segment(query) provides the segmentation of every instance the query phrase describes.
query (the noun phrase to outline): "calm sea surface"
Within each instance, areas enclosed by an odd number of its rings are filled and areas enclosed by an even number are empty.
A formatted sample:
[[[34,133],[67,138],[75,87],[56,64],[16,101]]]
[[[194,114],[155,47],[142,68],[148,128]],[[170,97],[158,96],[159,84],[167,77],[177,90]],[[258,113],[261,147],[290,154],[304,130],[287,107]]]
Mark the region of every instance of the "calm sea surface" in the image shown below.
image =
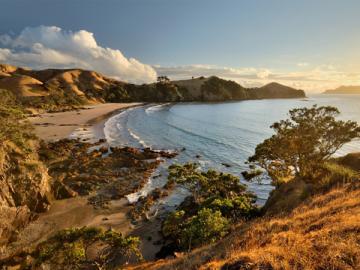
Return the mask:
[[[170,162],[184,163],[188,161],[196,161],[205,169],[210,167],[237,175],[241,178],[241,172],[247,169],[245,162],[249,156],[253,154],[257,144],[272,135],[272,131],[269,127],[273,122],[287,118],[288,111],[293,108],[312,106],[314,104],[335,106],[340,110],[341,114],[339,118],[347,120],[354,120],[360,123],[360,95],[318,95],[303,99],[256,100],[222,103],[197,103],[150,105],[127,110],[111,118],[106,122],[104,131],[109,144],[118,146],[123,145],[139,147],[150,147],[154,149],[171,149],[178,150],[185,148],[178,157]],[[156,174],[163,176],[150,179],[148,185],[140,192],[129,196],[129,200],[135,200],[138,196],[146,194],[149,190],[163,185],[166,180],[166,168],[169,164],[162,165]],[[249,183],[242,180],[253,191],[258,195],[260,204],[264,202],[272,188],[270,180],[265,178],[262,183],[254,182]],[[179,188],[163,203],[167,205],[177,205],[187,192]],[[360,151],[360,141],[355,141],[345,146],[336,154],[341,155],[350,152]],[[230,167],[222,165],[227,163]]]

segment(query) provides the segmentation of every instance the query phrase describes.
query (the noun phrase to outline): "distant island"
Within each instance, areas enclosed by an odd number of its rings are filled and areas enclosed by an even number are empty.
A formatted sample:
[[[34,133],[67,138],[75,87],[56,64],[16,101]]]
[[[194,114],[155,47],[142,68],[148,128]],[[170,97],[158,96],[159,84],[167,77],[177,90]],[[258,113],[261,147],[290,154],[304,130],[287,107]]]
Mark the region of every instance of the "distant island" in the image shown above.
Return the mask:
[[[323,94],[360,94],[360,86],[341,86],[335,89],[330,90],[326,90]]]
[[[4,64],[0,64],[0,89],[5,89],[11,91],[25,107],[54,111],[79,106],[83,104],[94,104],[110,102],[174,102],[205,101],[205,102],[238,100],[284,98],[304,98],[306,92],[273,82],[264,86],[255,88],[246,88],[233,81],[221,79],[215,76],[194,78],[186,80],[171,81],[165,76],[160,76],[156,83],[138,85],[109,78],[97,72],[78,69],[55,69],[33,70]]]

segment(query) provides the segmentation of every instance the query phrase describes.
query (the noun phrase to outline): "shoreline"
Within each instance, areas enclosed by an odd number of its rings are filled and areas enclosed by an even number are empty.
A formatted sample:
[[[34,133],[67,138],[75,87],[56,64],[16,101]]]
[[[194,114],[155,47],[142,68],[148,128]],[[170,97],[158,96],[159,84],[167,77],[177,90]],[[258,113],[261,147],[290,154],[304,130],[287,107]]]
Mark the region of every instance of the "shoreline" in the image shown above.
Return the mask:
[[[145,259],[151,261],[155,259],[155,254],[160,250],[161,246],[153,243],[162,239],[159,233],[160,223],[157,219],[145,221],[142,220],[134,223],[128,215],[133,208],[127,196],[115,199],[111,199],[107,207],[94,208],[94,206],[89,203],[88,199],[96,193],[92,193],[83,197],[79,195],[71,198],[53,200],[48,210],[43,213],[39,213],[36,219],[29,223],[19,235],[19,241],[15,242],[10,249],[15,251],[18,247],[27,246],[40,243],[58,231],[68,228],[88,226],[93,226],[102,228],[106,230],[112,229],[122,233],[124,235],[138,236],[141,240],[141,252]],[[146,103],[107,103],[88,107],[80,110],[55,113],[45,113],[38,116],[29,118],[30,122],[34,125],[35,134],[41,139],[50,143],[59,140],[69,138],[77,138],[86,143],[94,143],[105,138],[104,127],[105,122],[111,117],[127,109],[144,105]],[[152,237],[152,241],[148,240],[150,234]]]
[[[87,106],[83,109],[62,112],[50,113],[45,113],[32,117],[28,117],[29,122],[34,126],[34,133],[41,139],[48,142],[69,138],[76,132],[81,136],[81,132],[91,136],[91,140],[98,140],[104,138],[103,125],[109,118],[123,110],[143,105],[145,103],[105,103],[103,104],[93,105]],[[75,138],[80,136],[74,135]]]

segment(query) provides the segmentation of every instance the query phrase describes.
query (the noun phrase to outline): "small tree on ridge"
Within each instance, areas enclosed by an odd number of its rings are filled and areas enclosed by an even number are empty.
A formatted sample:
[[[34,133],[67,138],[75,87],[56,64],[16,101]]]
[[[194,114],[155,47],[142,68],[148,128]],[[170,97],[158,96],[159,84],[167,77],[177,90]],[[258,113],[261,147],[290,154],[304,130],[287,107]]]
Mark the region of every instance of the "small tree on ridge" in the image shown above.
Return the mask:
[[[356,138],[360,138],[360,128],[357,122],[337,120],[335,117],[339,115],[339,111],[336,107],[314,105],[312,108],[301,108],[290,110],[290,119],[283,120],[274,123],[271,127],[276,132],[273,136],[265,140],[256,147],[255,154],[249,158],[249,162],[257,162],[261,167],[265,168],[273,179],[275,184],[279,184],[296,176],[305,177],[310,175],[317,167],[325,161],[331,158],[333,154],[345,144]]]

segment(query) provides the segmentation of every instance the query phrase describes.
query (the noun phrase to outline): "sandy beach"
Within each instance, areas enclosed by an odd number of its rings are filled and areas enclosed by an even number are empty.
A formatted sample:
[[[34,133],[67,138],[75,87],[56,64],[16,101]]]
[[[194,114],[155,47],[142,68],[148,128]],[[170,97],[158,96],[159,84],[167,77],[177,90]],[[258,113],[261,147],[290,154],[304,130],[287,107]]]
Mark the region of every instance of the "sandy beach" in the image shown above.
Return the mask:
[[[40,138],[46,141],[54,141],[68,137],[75,131],[81,129],[85,131],[88,131],[95,125],[121,110],[132,107],[142,105],[142,103],[104,103],[106,104],[91,105],[79,110],[54,113],[47,113],[41,114],[35,117],[29,117],[29,121],[35,126],[35,134]],[[99,137],[97,133],[97,137]]]
[[[160,224],[158,220],[144,222],[140,222],[136,225],[131,223],[131,220],[127,217],[128,213],[132,208],[125,197],[118,199],[111,200],[106,208],[94,208],[87,200],[97,192],[94,192],[86,196],[78,196],[66,199],[52,201],[50,208],[47,212],[42,213],[23,230],[16,241],[8,248],[9,252],[16,252],[17,249],[23,246],[32,246],[43,241],[58,231],[69,228],[88,226],[100,227],[106,229],[113,229],[127,235],[134,235],[139,236],[142,241],[141,250],[145,259],[150,260],[154,259],[156,252],[160,250],[160,245],[153,245],[154,241],[159,241],[161,237],[158,232]],[[142,105],[142,103],[108,103],[91,106],[79,110],[54,113],[45,113],[34,117],[30,117],[29,120],[34,126],[36,135],[43,140],[50,142],[70,137],[74,137],[78,136],[83,139],[82,133],[90,133],[94,140],[98,140],[103,137],[103,132],[104,124],[108,118],[122,110],[128,108]],[[147,240],[151,235],[152,241]]]

